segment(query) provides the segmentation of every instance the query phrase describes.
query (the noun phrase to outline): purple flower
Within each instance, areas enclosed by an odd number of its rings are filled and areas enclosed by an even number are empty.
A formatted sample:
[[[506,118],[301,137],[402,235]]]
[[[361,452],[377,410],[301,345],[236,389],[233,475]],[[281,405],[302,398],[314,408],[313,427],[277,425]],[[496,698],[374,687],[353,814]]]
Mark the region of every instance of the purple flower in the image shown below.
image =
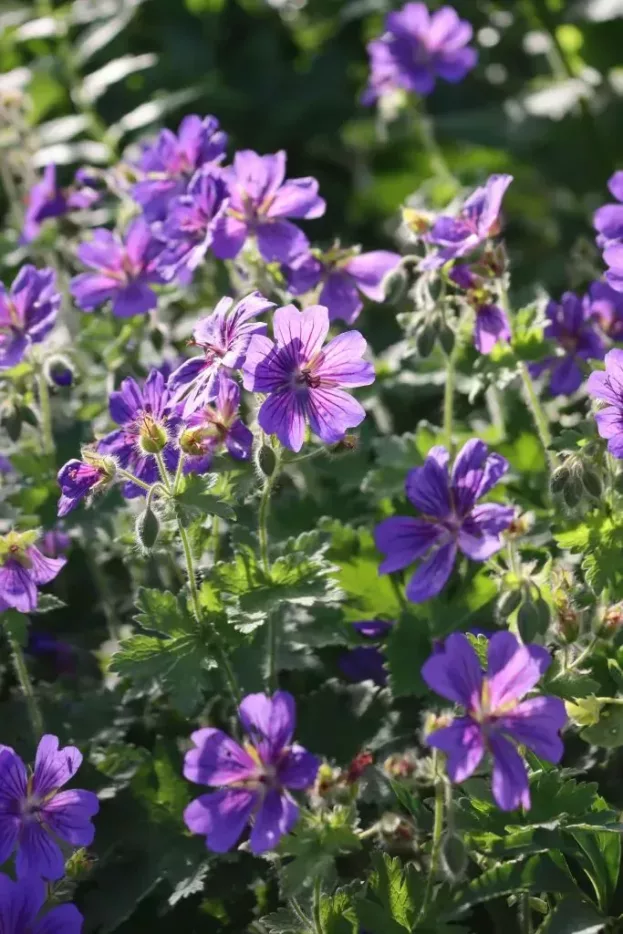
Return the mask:
[[[387,635],[395,624],[391,621],[375,619],[353,622],[352,627],[357,633],[367,639],[375,640],[380,639]]]
[[[454,283],[467,292],[466,300],[473,307],[475,315],[474,344],[479,353],[486,354],[491,353],[498,342],[510,340],[511,336],[510,324],[506,312],[501,308],[491,302],[489,293],[484,279],[473,272],[467,264],[456,264],[451,271],[449,277]]]
[[[486,561],[503,546],[501,533],[508,528],[514,518],[514,509],[493,503],[476,504],[508,470],[508,462],[497,453],[489,454],[487,446],[478,439],[472,439],[465,444],[456,458],[450,477],[448,471],[449,453],[443,446],[436,446],[431,449],[422,467],[416,467],[408,473],[405,486],[407,498],[424,514],[422,518],[397,516],[386,519],[375,530],[376,547],[386,556],[379,568],[379,573],[391,573],[407,567],[417,560],[423,559],[407,586],[406,593],[408,599],[415,603],[423,602],[440,593],[450,576],[458,549],[474,561]]]
[[[26,209],[23,229],[20,238],[20,244],[27,244],[36,239],[45,220],[62,216],[74,210],[81,210],[91,207],[99,198],[99,193],[90,187],[61,189],[57,184],[56,177],[56,166],[52,164],[45,168],[41,179],[31,189],[27,196]]]
[[[4,934],[82,934],[83,917],[75,906],[70,904],[58,905],[41,915],[41,911],[47,899],[46,888],[40,879],[31,878],[14,881],[4,874],[0,874],[0,931]]]
[[[63,517],[76,508],[81,502],[107,487],[115,477],[116,465],[115,461],[109,457],[104,457],[97,453],[85,448],[82,453],[83,460],[72,459],[63,466],[56,477],[61,490],[57,513],[59,517]]]
[[[593,220],[594,226],[598,232],[597,241],[598,246],[604,248],[611,242],[623,240],[623,203],[604,205],[595,212]],[[617,202],[623,202],[623,171],[616,171],[608,182],[608,188]]]
[[[26,265],[20,270],[9,291],[0,282],[0,370],[10,368],[18,364],[23,358],[30,346],[42,342],[52,329],[55,323],[62,298],[56,288],[56,273],[51,269],[38,270],[33,265]]]
[[[493,795],[500,809],[508,811],[519,807],[530,808],[530,794],[526,767],[517,747],[526,746],[543,759],[557,764],[562,757],[564,749],[559,733],[567,721],[564,702],[558,698],[541,696],[522,700],[535,686],[552,661],[548,651],[538,645],[523,645],[510,632],[498,632],[489,640],[487,672],[484,676],[476,652],[465,635],[456,632],[446,639],[443,650],[434,654],[423,666],[422,675],[428,686],[443,697],[465,708],[465,715],[455,718],[451,725],[435,731],[427,737],[428,744],[443,751],[447,756],[448,774],[453,782],[462,782],[471,776],[487,751],[493,759]]]
[[[608,283],[601,281],[595,281],[589,286],[588,297],[591,318],[596,320],[601,331],[614,341],[623,341],[623,295],[611,287]]]
[[[227,144],[227,136],[220,128],[218,120],[212,116],[201,118],[196,115],[189,115],[182,120],[177,135],[167,129],[161,131],[155,142],[145,147],[137,167],[140,180],[132,187],[132,197],[142,206],[146,220],[151,222],[165,219],[170,200],[184,194],[191,179],[197,170],[206,165],[216,165],[222,161]]]
[[[222,371],[229,372],[239,369],[244,361],[252,335],[265,333],[267,324],[253,320],[259,315],[273,308],[274,304],[266,299],[258,292],[254,292],[235,304],[233,299],[226,297],[219,302],[212,314],[200,320],[193,332],[193,344],[203,350],[203,356],[188,359],[170,375],[168,384],[176,402],[184,401],[183,417],[187,417],[198,408],[214,400],[218,392],[219,377]]]
[[[298,819],[299,808],[289,792],[307,789],[314,783],[319,766],[318,759],[292,740],[295,723],[295,706],[293,697],[287,692],[278,691],[272,697],[262,694],[252,694],[245,697],[239,707],[240,722],[250,741],[241,746],[220,730],[209,728],[199,730],[191,735],[195,746],[185,757],[184,774],[187,780],[220,788],[195,800],[185,810],[184,821],[191,832],[206,836],[206,847],[215,852],[226,852],[236,844],[246,826],[253,821],[250,839],[250,849],[255,855],[275,848],[282,836],[290,832]]]
[[[94,271],[80,274],[72,279],[70,286],[71,293],[82,310],[90,311],[111,300],[113,314],[119,317],[128,317],[146,313],[157,306],[157,297],[149,286],[164,282],[157,268],[157,259],[164,245],[156,239],[147,223],[141,218],[135,218],[128,227],[123,240],[116,234],[104,228],[95,230],[91,241],[83,243],[78,247],[77,254],[82,263]]]
[[[240,388],[237,383],[228,378],[222,378],[219,382],[219,390],[214,404],[208,404],[194,412],[185,422],[185,429],[180,437],[180,447],[189,456],[184,464],[184,472],[203,472],[208,469],[215,455],[223,445],[234,459],[242,461],[249,460],[253,443],[253,434],[239,417],[240,397]]]
[[[301,230],[286,218],[311,219],[321,217],[325,211],[325,201],[318,196],[318,182],[310,177],[285,180],[286,154],[284,150],[272,155],[261,156],[250,150],[235,153],[232,166],[222,172],[229,188],[230,200],[228,211],[215,225],[212,248],[216,256],[223,259],[236,258],[248,237],[255,236],[260,254],[266,262],[286,262],[306,251],[309,242]]]
[[[322,347],[329,331],[329,314],[324,306],[312,305],[300,313],[293,304],[277,309],[273,317],[274,342],[267,337],[255,335],[251,341],[243,368],[244,387],[253,392],[269,394],[259,410],[258,419],[261,428],[268,434],[275,434],[283,445],[297,452],[303,445],[306,423],[326,443],[335,443],[342,439],[347,430],[360,424],[365,419],[365,409],[343,389],[369,385],[374,381],[374,366],[362,359],[368,345],[357,330],[341,334]]]
[[[0,476],[5,475],[14,474],[14,469],[9,459],[2,455],[0,455]]]
[[[44,533],[41,539],[40,545],[40,549],[45,556],[52,558],[56,558],[68,552],[71,547],[71,539],[68,534],[59,529],[53,529]]]
[[[599,435],[608,441],[608,451],[616,458],[623,459],[623,350],[617,349],[612,349],[605,355],[605,371],[593,372],[589,377],[587,384],[588,393],[606,405],[598,410],[595,415]]]
[[[0,538],[0,612],[11,607],[23,613],[28,613],[36,609],[38,601],[38,586],[46,584],[54,579],[67,562],[65,557],[51,558],[45,557],[34,544],[38,537],[38,532],[28,532],[20,533],[12,531]]]
[[[425,258],[420,264],[420,268],[425,270],[439,268],[449,261],[473,252],[499,232],[501,207],[504,194],[513,180],[513,175],[491,175],[485,185],[476,189],[464,203],[456,217],[442,215],[437,219],[426,237],[427,242],[438,249]]]
[[[213,232],[219,217],[223,216],[228,204],[228,190],[222,177],[215,175],[213,169],[209,167],[196,173],[189,185],[186,193],[170,201],[167,216],[162,228],[162,236],[167,242],[167,247],[159,257],[158,267],[166,280],[178,275],[183,282],[188,281],[194,271],[204,259],[213,239]]]
[[[99,811],[99,803],[96,795],[86,790],[60,790],[75,775],[82,762],[83,756],[76,747],[69,746],[59,749],[59,739],[52,735],[44,735],[39,742],[33,775],[29,774],[23,762],[13,749],[5,746],[0,749],[0,863],[5,862],[17,846],[16,870],[20,878],[31,875],[54,881],[63,877],[65,869],[65,859],[56,839],[76,847],[88,847],[94,839],[94,827],[90,819]]]
[[[385,22],[385,33],[368,45],[371,68],[369,83],[362,99],[364,104],[372,104],[382,95],[397,89],[402,89],[423,96],[431,94],[434,89],[437,77],[451,83],[460,82],[477,63],[477,51],[469,45],[473,32],[472,25],[460,19],[454,8],[444,7],[431,14],[424,3],[407,3],[400,11],[388,13]]]
[[[76,669],[76,649],[70,644],[58,639],[52,634],[30,629],[29,631],[26,652],[33,657],[45,658],[53,664],[55,672],[60,675],[65,674],[73,674]]]
[[[358,646],[343,654],[339,660],[339,667],[346,678],[356,683],[369,680],[381,687],[387,683],[387,673],[384,667],[385,657],[382,651],[375,646]]]
[[[545,311],[549,321],[544,331],[545,337],[556,342],[564,352],[560,355],[548,357],[542,361],[530,366],[531,375],[538,376],[546,370],[550,370],[549,389],[552,395],[569,395],[579,389],[584,378],[582,369],[578,362],[590,359],[603,359],[605,352],[605,345],[595,326],[595,321],[591,314],[591,301],[581,299],[573,292],[565,292],[559,304],[550,300]]]
[[[109,409],[112,420],[122,427],[107,435],[98,442],[97,449],[100,454],[112,456],[121,466],[146,483],[153,484],[159,477],[157,461],[154,455],[161,452],[166,467],[172,472],[176,470],[180,455],[176,440],[181,421],[175,410],[173,398],[161,372],[152,368],[142,388],[133,377],[126,378],[118,391],[111,393],[109,401]],[[145,491],[135,483],[127,482],[123,488],[124,497],[131,498],[144,495]]]
[[[295,295],[301,295],[323,283],[317,302],[328,308],[330,320],[341,319],[352,325],[364,307],[359,293],[376,302],[382,302],[385,298],[384,280],[401,263],[401,255],[387,251],[376,251],[354,255],[351,250],[333,250],[320,259],[309,252],[298,257],[284,269],[289,290]]]

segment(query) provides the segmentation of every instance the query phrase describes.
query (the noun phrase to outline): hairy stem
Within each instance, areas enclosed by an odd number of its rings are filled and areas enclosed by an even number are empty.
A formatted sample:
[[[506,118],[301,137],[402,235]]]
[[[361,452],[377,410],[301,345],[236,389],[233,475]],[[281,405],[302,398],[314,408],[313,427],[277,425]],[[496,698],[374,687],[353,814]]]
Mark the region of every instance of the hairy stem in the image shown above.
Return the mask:
[[[519,366],[519,371],[522,382],[526,402],[531,412],[536,429],[547,459],[550,470],[554,470],[556,466],[556,458],[554,453],[549,449],[552,442],[552,437],[549,427],[548,420],[541,405],[528,369],[524,361],[520,361]]]
[[[273,473],[265,478],[260,502],[258,522],[258,528],[261,564],[265,575],[270,579],[270,563],[268,547],[268,527],[267,529],[271,493],[279,468],[279,452],[275,452],[277,458]],[[278,637],[276,613],[269,610],[267,625],[267,650],[266,679],[267,689],[271,694],[278,688],[277,670]]]
[[[48,384],[42,367],[40,367],[37,377],[37,386],[39,402],[40,416],[42,435],[42,449],[44,454],[51,457],[55,451],[55,447],[52,426],[52,419],[49,390]]]
[[[445,801],[444,786],[444,780],[439,768],[439,755],[436,749],[433,753],[433,770],[435,785],[435,799],[433,835],[430,862],[424,897],[420,913],[420,921],[425,917],[429,907],[435,879],[438,874],[444,823],[444,805]]]
[[[456,188],[457,182],[455,177],[447,162],[435,135],[433,121],[426,111],[423,101],[420,101],[417,110],[416,118],[414,122],[422,147],[428,156],[430,168],[436,178]]]
[[[530,896],[527,892],[521,894],[519,900],[519,917],[521,934],[533,934],[532,917],[530,903]]]
[[[456,369],[457,360],[460,353],[460,344],[457,338],[451,353],[446,358],[446,379],[444,391],[443,416],[443,436],[444,442],[451,454],[453,453],[453,436]]]
[[[25,699],[35,742],[37,745],[44,731],[44,726],[43,717],[36,698],[26,663],[22,648],[17,640],[9,635],[9,641],[11,649],[15,672]]]

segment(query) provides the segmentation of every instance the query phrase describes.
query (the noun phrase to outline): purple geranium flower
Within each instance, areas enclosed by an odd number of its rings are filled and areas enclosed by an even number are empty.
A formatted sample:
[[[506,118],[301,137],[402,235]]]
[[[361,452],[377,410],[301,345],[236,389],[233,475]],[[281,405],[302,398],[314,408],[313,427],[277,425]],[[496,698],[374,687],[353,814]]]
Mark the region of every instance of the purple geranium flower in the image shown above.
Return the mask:
[[[434,269],[442,266],[449,261],[473,252],[499,232],[501,207],[504,194],[513,180],[513,175],[491,175],[485,185],[476,189],[464,203],[458,214],[454,217],[443,215],[438,218],[425,238],[427,243],[438,248],[420,263],[420,269]]]
[[[82,762],[83,756],[76,747],[69,746],[59,749],[59,739],[52,735],[44,735],[40,740],[36,756],[34,773],[30,776],[21,758],[11,748],[5,746],[0,749],[0,863],[5,862],[17,846],[16,870],[19,877],[33,875],[54,881],[63,877],[65,869],[65,860],[56,838],[76,847],[88,847],[94,839],[94,829],[91,819],[99,810],[99,801],[94,793],[83,790],[60,790],[77,772]]]
[[[475,49],[468,45],[473,35],[472,25],[460,19],[453,7],[444,7],[430,14],[425,3],[413,2],[405,5],[401,10],[389,13],[385,21],[385,33],[368,45],[371,68],[369,83],[362,99],[364,104],[372,104],[385,93],[398,89],[403,89],[422,96],[432,94],[437,77],[454,84],[459,82],[475,67],[478,55]]]
[[[558,698],[541,696],[522,700],[535,686],[551,663],[551,657],[545,648],[535,645],[524,645],[510,632],[498,632],[489,640],[487,674],[483,675],[477,654],[465,634],[455,633],[446,638],[443,650],[432,655],[422,668],[422,676],[429,687],[445,698],[465,708],[465,715],[454,719],[451,725],[435,731],[427,737],[427,744],[446,752],[448,773],[453,782],[462,782],[473,774],[487,751],[493,759],[493,795],[499,807],[508,811],[519,807],[530,808],[530,794],[526,766],[516,746],[526,746],[543,759],[557,764],[562,757],[564,749],[559,733],[567,721],[564,702]]]
[[[422,518],[397,516],[386,519],[375,530],[376,547],[387,556],[379,567],[379,573],[391,573],[407,567],[417,560],[423,559],[407,586],[406,593],[408,599],[417,604],[439,594],[447,582],[453,567],[458,549],[474,561],[486,561],[503,546],[501,533],[508,528],[514,518],[514,509],[493,503],[476,504],[508,470],[508,462],[497,453],[489,454],[487,446],[478,439],[472,439],[465,444],[456,458],[450,477],[448,471],[449,453],[443,446],[431,448],[423,466],[414,468],[407,476],[405,487],[407,498],[424,514]]]
[[[9,459],[2,455],[0,455],[0,476],[5,475],[13,474],[15,472],[13,467]]]
[[[23,613],[28,613],[36,609],[38,601],[38,585],[47,584],[55,578],[66,563],[66,557],[51,558],[45,557],[34,544],[38,537],[38,532],[20,532],[12,531],[0,538],[0,612],[9,608],[13,608]]]
[[[387,673],[384,666],[385,657],[382,651],[375,646],[357,646],[342,655],[339,660],[339,666],[344,676],[355,683],[370,680],[379,687],[383,687],[387,682]]]
[[[4,934],[82,934],[83,917],[75,906],[70,904],[57,905],[41,915],[47,896],[46,888],[40,879],[31,878],[14,881],[4,874],[0,874],[0,931]]]
[[[546,370],[550,370],[549,389],[552,395],[569,395],[578,390],[584,380],[583,371],[578,361],[584,361],[590,359],[603,359],[605,352],[605,343],[596,328],[596,323],[591,314],[591,304],[589,300],[580,298],[572,292],[565,292],[559,303],[552,301],[547,304],[546,313],[549,322],[544,331],[545,337],[556,342],[564,352],[560,355],[548,357],[542,361],[530,366],[531,375],[538,376]]]
[[[232,166],[222,172],[229,188],[230,200],[228,211],[215,225],[212,248],[216,256],[225,259],[236,257],[249,237],[255,235],[260,254],[266,262],[286,262],[306,251],[309,242],[301,230],[286,218],[313,219],[324,215],[326,203],[318,194],[318,182],[311,177],[286,179],[286,153],[282,151],[272,155],[261,156],[250,150],[235,153]]]
[[[597,244],[602,248],[606,247],[609,243],[623,240],[623,203],[607,204],[601,207],[595,212],[593,220],[594,226],[598,233]],[[617,202],[623,202],[623,171],[616,171],[608,182],[608,188]]]
[[[213,401],[218,392],[219,377],[222,371],[229,372],[239,369],[244,361],[252,335],[265,333],[267,327],[266,323],[254,320],[257,316],[274,307],[274,303],[267,300],[258,292],[254,292],[235,304],[233,299],[226,297],[219,302],[212,314],[200,320],[193,332],[193,344],[203,350],[203,356],[188,359],[169,376],[169,387],[177,401],[184,400],[183,417],[187,417],[198,408]]]
[[[26,265],[20,270],[9,291],[0,282],[0,370],[10,368],[18,364],[23,358],[30,345],[42,342],[54,326],[62,298],[56,288],[56,273],[51,269],[38,270],[33,265]]]
[[[145,147],[137,167],[140,180],[132,187],[132,197],[141,205],[146,219],[150,222],[164,219],[171,199],[185,193],[189,182],[197,170],[206,165],[216,165],[222,161],[227,144],[227,136],[220,128],[218,120],[212,116],[201,118],[196,115],[189,115],[182,120],[177,135],[167,129],[162,130],[155,141]]]
[[[209,404],[195,411],[185,422],[186,427],[180,438],[180,448],[189,455],[184,464],[184,472],[203,472],[208,469],[215,454],[224,446],[235,460],[245,461],[250,459],[253,442],[253,434],[239,417],[241,388],[231,379],[225,377],[219,380],[219,389],[214,404]]]
[[[330,320],[341,319],[352,325],[359,315],[363,306],[360,293],[375,302],[382,302],[385,298],[384,280],[401,263],[401,255],[387,251],[376,251],[360,254],[347,250],[333,250],[320,259],[311,253],[301,255],[284,269],[289,290],[295,295],[301,295],[322,284],[318,303],[328,308]]]
[[[86,311],[90,311],[111,300],[113,314],[119,317],[128,317],[146,313],[157,306],[157,297],[149,286],[163,282],[162,276],[157,270],[157,259],[164,245],[155,238],[148,224],[141,218],[135,218],[128,227],[123,240],[118,235],[104,228],[95,230],[91,241],[83,243],[78,247],[77,254],[82,263],[95,271],[80,274],[72,279],[70,289],[79,307]]]
[[[167,242],[167,246],[159,258],[157,266],[167,280],[179,275],[182,282],[187,282],[194,271],[204,259],[213,239],[213,232],[219,217],[223,216],[228,204],[228,190],[222,177],[214,174],[214,170],[209,167],[196,173],[189,185],[186,193],[173,199],[169,204],[168,214],[162,228],[162,236]]]
[[[341,334],[322,347],[329,331],[329,315],[326,307],[315,305],[299,312],[293,304],[277,309],[273,317],[274,342],[265,336],[256,335],[252,338],[243,367],[244,387],[250,391],[269,394],[259,410],[258,419],[261,428],[268,434],[275,434],[284,446],[296,452],[302,448],[307,421],[314,433],[327,443],[335,443],[342,439],[347,430],[360,424],[365,417],[365,409],[343,389],[369,385],[374,381],[374,366],[362,359],[367,346],[363,337],[357,330]]]
[[[608,440],[608,451],[615,457],[623,460],[623,350],[617,349],[612,349],[605,355],[605,371],[591,373],[587,383],[587,389],[590,395],[607,404],[596,412],[595,417],[600,436]]]
[[[614,341],[623,341],[623,295],[611,287],[608,283],[601,281],[595,281],[589,286],[588,295],[588,300],[590,307],[590,316],[597,321],[601,331]]]
[[[173,397],[160,370],[152,369],[142,388],[133,377],[126,378],[118,391],[111,393],[109,401],[110,416],[121,428],[110,433],[98,442],[97,449],[99,453],[112,456],[121,466],[146,483],[153,484],[159,477],[158,467],[155,454],[162,452],[162,457],[168,470],[175,473],[181,453],[177,444],[177,435],[181,421],[175,410]],[[143,496],[146,491],[132,482],[127,482],[122,489],[127,498]]]
[[[28,636],[28,643],[25,650],[31,656],[45,659],[53,665],[54,670],[58,675],[73,674],[76,669],[76,648],[70,644],[59,639],[52,634],[34,630],[30,628]]]
[[[53,529],[44,533],[40,542],[40,549],[45,556],[55,558],[67,553],[71,547],[71,539],[68,534],[59,529]]]
[[[389,633],[395,624],[391,621],[375,619],[353,622],[352,627],[357,633],[367,639],[374,640],[381,639]]]
[[[272,697],[262,694],[252,694],[245,697],[239,707],[240,721],[250,741],[241,746],[220,730],[209,728],[199,730],[191,735],[196,748],[186,754],[183,773],[188,780],[221,788],[195,800],[185,809],[184,820],[190,831],[206,836],[207,847],[214,852],[226,852],[236,844],[246,826],[253,819],[250,841],[250,849],[255,855],[275,848],[282,836],[290,832],[298,819],[299,808],[289,792],[308,789],[314,783],[319,766],[318,759],[292,740],[295,723],[295,705],[293,697],[288,692],[278,691]]]
[[[32,242],[38,235],[45,220],[62,216],[74,210],[84,210],[93,205],[99,198],[99,193],[90,187],[62,189],[57,185],[56,176],[56,166],[52,164],[45,168],[41,179],[31,189],[27,197],[26,209],[23,229],[20,239],[20,243],[25,244]]]
[[[497,305],[493,304],[484,279],[473,272],[467,264],[456,264],[450,272],[450,279],[467,293],[466,300],[474,308],[475,320],[473,339],[476,349],[483,354],[490,354],[498,342],[504,340],[508,341],[511,337],[510,323],[506,312]]]
[[[57,478],[61,493],[59,500],[57,513],[59,517],[63,517],[76,508],[84,500],[106,487],[113,481],[116,471],[116,463],[112,458],[103,456],[95,451],[84,449],[82,453],[82,460],[72,459],[63,466],[58,473]]]

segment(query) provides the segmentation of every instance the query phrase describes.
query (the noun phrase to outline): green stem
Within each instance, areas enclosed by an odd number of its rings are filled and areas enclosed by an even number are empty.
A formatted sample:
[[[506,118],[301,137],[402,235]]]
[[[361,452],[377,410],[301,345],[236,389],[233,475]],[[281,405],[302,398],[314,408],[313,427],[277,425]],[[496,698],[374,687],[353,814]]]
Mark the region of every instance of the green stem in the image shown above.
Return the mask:
[[[194,616],[198,627],[203,628],[203,614],[201,608],[193,557],[191,548],[187,533],[182,523],[178,518],[177,525],[184,553],[192,607]],[[220,664],[225,672],[225,677],[235,705],[239,705],[241,698],[235,675],[225,652],[221,647],[219,636],[215,629],[211,626],[213,640],[216,646]]]
[[[268,547],[268,530],[267,526],[270,503],[270,497],[274,481],[277,475],[279,463],[277,459],[273,473],[265,478],[259,509],[258,526],[261,564],[265,575],[270,579],[270,563]],[[278,643],[276,614],[274,610],[269,610],[267,624],[267,653],[266,676],[267,689],[271,694],[278,688],[277,668],[277,659]]]
[[[162,456],[162,453],[159,451],[154,454],[162,482],[168,492],[172,492],[171,478],[170,477]]]
[[[444,807],[445,799],[443,778],[439,771],[439,755],[436,749],[433,753],[433,771],[435,783],[435,802],[433,836],[429,870],[419,921],[425,917],[429,907],[435,879],[438,873],[444,822]]]
[[[151,486],[132,474],[132,473],[126,470],[121,468],[117,468],[117,474],[122,478],[137,485],[145,491],[150,492],[152,488]]]
[[[446,358],[446,379],[444,391],[443,418],[443,437],[446,445],[451,454],[453,453],[453,436],[456,365],[460,351],[460,346],[458,338],[451,353]]]
[[[321,912],[321,875],[319,872],[316,876],[314,884],[313,905],[313,921],[315,934],[323,934],[324,930],[322,923]]]
[[[212,523],[211,535],[212,547],[212,552],[213,562],[216,564],[218,557],[220,539],[219,520],[218,516],[212,516]]]
[[[25,699],[36,745],[44,732],[44,726],[42,714],[38,705],[21,646],[17,640],[9,635],[9,641],[12,653],[15,672]]]
[[[447,162],[435,135],[433,122],[430,116],[426,111],[423,100],[421,100],[417,109],[415,121],[415,125],[422,147],[428,156],[430,167],[433,173],[439,180],[451,185],[456,189],[457,181]]]
[[[46,378],[42,367],[38,371],[37,380],[42,436],[42,450],[45,455],[52,456],[55,451],[55,447],[52,426],[52,419],[49,390]]]
[[[524,391],[526,403],[531,412],[536,429],[549,465],[550,470],[554,470],[556,466],[556,458],[554,453],[550,449],[552,439],[547,418],[538,398],[531,376],[525,362],[519,361],[519,371]]]
[[[520,895],[519,906],[519,915],[521,934],[533,934],[532,917],[530,903],[530,894],[526,892]]]
[[[572,670],[580,666],[584,660],[588,657],[599,640],[597,636],[593,636],[589,643],[575,660],[569,664],[567,671]]]

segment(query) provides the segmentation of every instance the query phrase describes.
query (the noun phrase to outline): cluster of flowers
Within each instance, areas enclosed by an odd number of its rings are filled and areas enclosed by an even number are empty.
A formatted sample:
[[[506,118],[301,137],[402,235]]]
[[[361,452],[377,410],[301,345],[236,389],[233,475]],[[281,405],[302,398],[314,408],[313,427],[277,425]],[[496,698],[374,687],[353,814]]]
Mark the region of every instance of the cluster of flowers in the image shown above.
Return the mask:
[[[41,917],[40,912],[46,899],[46,883],[60,880],[65,874],[65,858],[58,841],[73,847],[88,847],[94,840],[94,828],[91,819],[99,810],[97,795],[81,789],[61,790],[75,775],[82,762],[82,755],[76,747],[68,746],[61,749],[57,737],[45,734],[39,742],[33,771],[30,775],[22,759],[10,747],[0,746],[0,864],[5,862],[15,853],[16,882],[0,873],[0,928],[8,934],[22,934],[25,930],[35,934],[50,934],[56,932],[67,934],[81,934],[83,918],[77,908],[69,903],[55,907]]]

